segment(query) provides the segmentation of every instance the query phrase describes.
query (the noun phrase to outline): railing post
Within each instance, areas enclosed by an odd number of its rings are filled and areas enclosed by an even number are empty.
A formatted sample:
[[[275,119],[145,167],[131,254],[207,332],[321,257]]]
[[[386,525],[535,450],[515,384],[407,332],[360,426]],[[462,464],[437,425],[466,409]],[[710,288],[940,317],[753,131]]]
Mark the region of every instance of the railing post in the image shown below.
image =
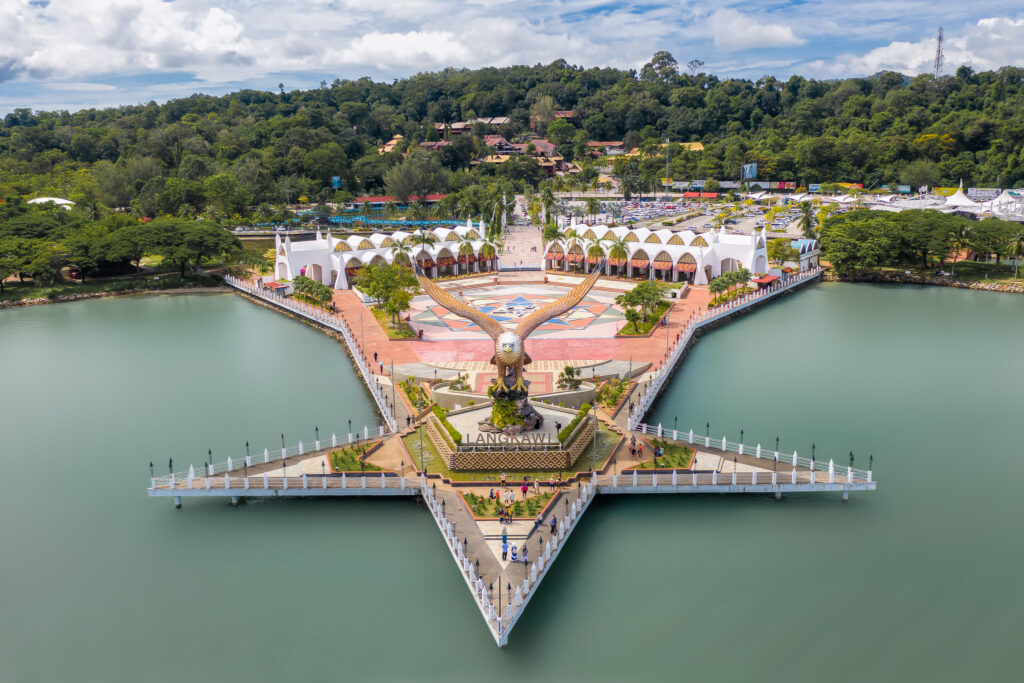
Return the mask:
[[[672,474],[672,486],[674,487],[678,485],[677,476],[677,470],[673,469]]]
[[[269,487],[269,483],[268,476],[265,472],[263,475],[263,479],[264,489],[268,489]]]
[[[336,447],[337,445],[337,438],[336,433],[332,433],[332,447]]]
[[[751,481],[752,485],[756,485],[757,483],[757,472],[756,470],[752,470],[752,476]]]
[[[637,478],[638,480],[637,473],[637,472],[634,468],[632,475],[632,486],[635,487],[637,486]]]
[[[658,480],[658,473],[653,471],[652,476],[652,486],[656,488],[658,484],[657,482]]]
[[[225,472],[224,477],[224,488],[229,490],[230,486],[229,481],[229,477],[228,473]]]
[[[386,481],[384,472],[382,471],[380,475],[381,484],[381,488],[382,490],[387,487],[386,486]]]
[[[791,477],[791,483],[796,485],[797,481],[797,471],[795,467],[794,467],[791,472],[792,476]]]
[[[732,485],[735,486],[737,485],[737,472],[734,470],[732,474]]]
[[[347,488],[346,472],[345,474],[343,471],[342,476],[342,487],[343,489]]]
[[[366,487],[366,478],[367,477],[363,476],[359,479],[361,479],[361,488],[365,489]]]
[[[244,482],[244,489],[247,490],[250,488],[249,477],[245,476],[243,480]]]
[[[692,427],[689,431],[688,440],[689,445],[694,443],[693,429],[692,431]]]
[[[302,476],[302,481],[303,489],[308,489],[307,473],[303,473]]]
[[[717,486],[717,469],[712,471],[712,485]]]

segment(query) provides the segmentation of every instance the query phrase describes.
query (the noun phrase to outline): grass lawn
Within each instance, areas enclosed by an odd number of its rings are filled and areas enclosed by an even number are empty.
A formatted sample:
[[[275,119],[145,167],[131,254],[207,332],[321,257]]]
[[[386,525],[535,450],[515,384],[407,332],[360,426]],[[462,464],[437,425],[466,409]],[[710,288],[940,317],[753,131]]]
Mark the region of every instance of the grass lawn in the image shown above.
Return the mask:
[[[544,508],[553,496],[551,492],[544,492],[537,496],[530,497],[525,500],[517,500],[511,507],[511,517],[534,518]],[[466,493],[462,495],[476,517],[497,517],[499,501],[490,499],[470,493]]]
[[[129,290],[142,289],[155,291],[191,287],[209,287],[223,285],[219,277],[188,275],[182,281],[177,272],[168,272],[156,276],[150,275],[112,279],[88,279],[84,285],[77,281],[66,281],[52,285],[41,285],[31,281],[20,283],[15,281],[4,283],[4,292],[0,296],[0,301],[17,301],[44,298],[55,299],[63,295],[88,294],[103,292],[121,292]]]
[[[383,468],[358,459],[362,452],[361,448],[354,447],[345,447],[343,448],[329,452],[329,459],[332,472],[375,471],[383,471]]]
[[[621,436],[600,422],[597,440],[597,455],[594,454],[593,439],[577,460],[572,468],[563,470],[534,470],[528,471],[514,470],[505,470],[508,482],[521,481],[524,475],[539,479],[542,485],[546,483],[551,475],[562,474],[563,480],[578,472],[589,472],[593,467],[600,468]],[[476,481],[496,481],[500,479],[501,470],[478,471],[451,471],[430,440],[428,435],[424,430],[423,437],[423,462],[427,473],[436,473],[453,481],[465,482]],[[420,438],[417,430],[402,438],[418,469],[420,461]]]
[[[632,324],[627,325],[619,332],[617,336],[639,336],[648,334],[661,320],[672,305],[672,302],[662,300],[656,307],[653,313],[648,314],[647,321],[637,323],[639,330],[635,331]]]
[[[663,469],[688,468],[695,454],[695,450],[682,445],[655,439],[650,442],[655,446],[663,447],[664,455],[658,459],[657,469]],[[634,467],[639,470],[655,468],[653,460],[640,463]],[[649,448],[644,451],[649,453]]]
[[[409,324],[400,318],[398,321],[397,326],[393,326],[389,317],[385,312],[376,307],[369,308],[381,327],[391,339],[407,339],[416,338],[417,334],[409,325]]]

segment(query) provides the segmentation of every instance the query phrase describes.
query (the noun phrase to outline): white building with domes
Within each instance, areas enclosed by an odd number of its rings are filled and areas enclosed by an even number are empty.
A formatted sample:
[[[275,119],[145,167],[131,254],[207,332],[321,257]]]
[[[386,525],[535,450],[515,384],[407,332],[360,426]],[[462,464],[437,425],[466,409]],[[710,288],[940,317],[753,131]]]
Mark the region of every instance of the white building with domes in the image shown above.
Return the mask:
[[[325,236],[318,230],[313,241],[293,241],[288,237],[275,236],[274,276],[278,280],[291,280],[300,274],[337,289],[348,289],[361,268],[374,264],[405,262],[407,258],[412,258],[427,275],[433,278],[461,273],[495,270],[497,264],[495,247],[484,238],[483,222],[476,228],[468,219],[465,226],[441,227],[423,231],[436,241],[432,244],[413,244],[413,237],[416,233],[401,231],[390,233],[375,232],[367,235],[354,234],[347,237],[334,237],[329,230]],[[410,249],[407,257],[395,244],[402,243]]]
[[[602,239],[601,246],[606,255],[610,255],[612,241],[624,240],[628,255],[625,259],[608,258],[605,268],[605,275],[622,274],[628,277],[645,277],[672,282],[686,281],[701,286],[727,272],[747,268],[754,274],[765,274],[769,270],[765,230],[755,231],[752,235],[726,233],[725,228],[698,233],[688,230],[677,232],[667,229],[651,230],[647,228],[609,227],[599,225],[573,224],[566,229],[576,232],[574,237],[564,237],[546,244],[545,265],[547,269],[568,271],[575,270],[586,272],[599,262],[599,258],[586,256],[593,239]]]

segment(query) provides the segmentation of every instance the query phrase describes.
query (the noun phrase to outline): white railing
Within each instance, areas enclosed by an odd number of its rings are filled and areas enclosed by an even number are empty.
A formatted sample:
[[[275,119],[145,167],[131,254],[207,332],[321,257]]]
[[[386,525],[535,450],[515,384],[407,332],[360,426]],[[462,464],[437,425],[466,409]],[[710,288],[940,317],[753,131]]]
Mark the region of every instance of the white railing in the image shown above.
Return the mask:
[[[725,452],[733,452],[737,454],[765,461],[764,468],[768,467],[775,462],[811,472],[824,472],[826,477],[820,480],[816,479],[816,483],[832,483],[831,478],[836,482],[856,481],[872,482],[872,470],[865,470],[836,464],[834,460],[825,460],[800,456],[796,450],[791,453],[762,448],[760,444],[752,445],[729,441],[724,435],[720,438],[696,434],[691,430],[666,429],[661,425],[650,425],[642,422],[635,429],[641,433],[662,439],[675,441],[700,448],[712,448]]]
[[[289,458],[325,449],[354,444],[363,444],[382,438],[390,433],[386,425],[377,425],[373,427],[366,426],[360,431],[344,433],[339,437],[336,432],[319,440],[315,434],[310,440],[299,440],[296,445],[268,448],[235,458],[229,457],[226,461],[213,463],[205,462],[198,465],[191,465],[186,469],[159,476],[151,475],[151,488],[169,488],[191,478],[209,477],[242,470],[263,464],[275,462],[281,463]]]
[[[637,427],[667,381],[675,365],[698,329],[729,316],[741,310],[757,304],[766,299],[781,293],[820,275],[822,268],[816,267],[761,290],[742,296],[718,307],[700,312],[695,318],[691,319],[675,343],[662,366],[649,381],[634,403],[627,420],[627,427],[632,430]]]
[[[284,477],[255,474],[244,476],[226,474],[209,476],[198,475],[172,481],[165,477],[163,483],[152,488],[171,492],[175,495],[189,495],[189,491],[223,491],[232,495],[256,495],[259,490],[294,491],[296,495],[303,495],[301,491],[318,490],[403,490],[412,495],[416,492],[416,487],[407,487],[407,477],[403,474],[380,472],[321,474],[306,473]]]
[[[444,507],[437,499],[425,476],[421,476],[420,486],[424,500],[435,519],[470,591],[497,643],[502,646],[507,643],[508,635],[538,585],[594,497],[596,490],[593,484],[595,480],[592,473],[591,483],[581,483],[578,497],[571,505],[565,518],[560,520],[556,532],[545,545],[544,553],[530,560],[530,568],[522,582],[516,583],[500,616],[482,578],[476,575],[475,567],[466,553],[455,532],[455,526],[447,518]],[[499,577],[499,583],[509,579]]]
[[[249,280],[225,274],[224,280],[227,284],[239,290],[273,304],[284,308],[336,331],[341,334],[356,365],[362,375],[364,381],[375,401],[382,416],[391,431],[397,431],[397,423],[385,394],[378,385],[374,375],[354,336],[340,316],[299,300],[276,293],[260,286]]]

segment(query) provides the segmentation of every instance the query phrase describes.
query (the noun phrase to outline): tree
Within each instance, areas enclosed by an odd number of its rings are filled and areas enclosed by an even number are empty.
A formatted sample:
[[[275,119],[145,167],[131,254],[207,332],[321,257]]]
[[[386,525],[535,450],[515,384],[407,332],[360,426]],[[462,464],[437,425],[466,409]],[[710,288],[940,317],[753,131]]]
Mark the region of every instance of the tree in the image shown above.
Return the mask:
[[[813,205],[810,201],[804,201],[800,202],[800,213],[799,224],[802,234],[805,238],[812,239],[816,238],[816,223]]]
[[[586,253],[588,260],[593,259],[595,260],[595,267],[599,267],[605,255],[605,250],[603,246],[604,238],[597,237],[595,238],[588,238],[587,243]]]
[[[714,296],[713,303],[717,303],[720,295],[726,290],[728,285],[727,282],[720,277],[715,279],[708,283],[708,291]]]
[[[1016,280],[1018,276],[1018,266],[1022,255],[1024,255],[1024,230],[1018,226],[1015,232],[1011,237],[1010,242],[1010,253],[1014,260],[1014,279]],[[1,259],[3,254],[0,254]]]
[[[596,219],[596,215],[600,212],[601,205],[597,198],[593,197],[588,197],[585,202],[585,210],[592,220]]]
[[[792,247],[792,242],[788,239],[785,238],[781,239],[770,240],[767,245],[767,251],[769,259],[774,263],[781,264],[799,259],[799,251]]]
[[[915,160],[906,164],[900,172],[900,178],[903,184],[909,185],[915,191],[922,186],[933,186],[936,182],[938,175],[934,163],[926,160]]]
[[[641,319],[641,314],[637,309],[631,306],[627,306],[624,310],[624,317],[628,324],[632,324],[635,332],[639,334],[639,329],[638,325]]]
[[[385,304],[395,291],[406,291],[413,295],[419,287],[415,274],[408,268],[394,264],[381,264],[365,267],[357,277],[354,285],[371,298],[375,300],[377,306],[383,309]]]
[[[953,261],[951,269],[951,275],[955,278],[955,264],[961,252],[969,248],[971,241],[972,232],[970,227],[965,222],[961,222],[954,230],[951,236],[950,244],[952,248],[953,256]]]
[[[641,68],[639,76],[642,81],[668,83],[675,81],[679,77],[678,63],[672,55],[666,51],[656,51],[651,60]]]
[[[557,379],[557,385],[560,390],[575,390],[579,388],[582,381],[580,377],[581,374],[579,369],[570,365],[565,365]]]
[[[608,257],[617,261],[624,265],[629,256],[630,243],[623,236],[611,239],[608,251]],[[622,278],[623,269],[621,264],[618,268],[618,277]]]
[[[394,240],[391,248],[391,252],[393,257],[393,263],[401,265],[411,265],[412,243],[410,239],[406,239]]]

